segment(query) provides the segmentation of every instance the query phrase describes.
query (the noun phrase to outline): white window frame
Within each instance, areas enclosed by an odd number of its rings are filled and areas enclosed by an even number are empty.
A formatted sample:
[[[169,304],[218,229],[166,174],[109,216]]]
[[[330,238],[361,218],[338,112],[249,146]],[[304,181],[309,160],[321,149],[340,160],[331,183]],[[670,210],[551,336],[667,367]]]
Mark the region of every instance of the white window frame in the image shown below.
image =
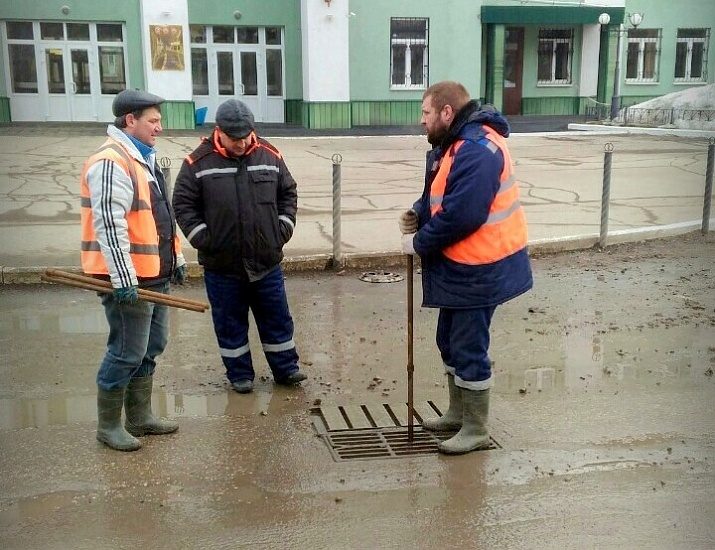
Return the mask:
[[[661,37],[662,33],[661,29],[628,29],[628,46],[626,49],[626,72],[625,81],[631,84],[637,84],[642,83],[646,84],[657,83],[659,80],[659,68],[661,45]],[[645,51],[647,43],[656,43],[656,52],[654,72],[652,77],[644,77],[643,73],[645,64]],[[631,44],[635,44],[638,46],[636,64],[637,68],[635,77],[628,77],[628,67],[630,64]],[[657,30],[657,36],[651,37],[639,36],[640,31]]]
[[[687,50],[686,54],[685,73],[684,77],[676,77],[674,74],[674,83],[680,83],[707,82],[707,57],[709,45],[710,32],[710,28],[701,29],[679,28],[677,31],[678,35],[676,42],[676,64],[677,62],[677,44],[685,43]],[[691,77],[693,46],[696,43],[702,43],[703,47],[702,64],[700,68],[701,76],[696,78]],[[680,37],[681,31],[691,31],[693,30],[703,30],[705,35],[703,38],[686,37]]]
[[[537,55],[537,86],[567,86],[572,84],[572,69],[573,57],[574,31],[572,28],[541,28],[539,32]],[[540,65],[540,58],[543,44],[551,44],[550,79],[538,79],[538,68]],[[558,44],[568,44],[567,73],[567,78],[556,78],[557,54],[557,48]],[[543,36],[549,33],[561,32],[566,31],[571,35],[568,38]]]
[[[395,17],[390,19],[390,32],[391,36],[390,45],[390,89],[397,90],[413,90],[426,89],[429,84],[428,78],[429,70],[429,18],[411,18]],[[425,34],[424,38],[399,38],[393,37],[392,24],[396,21],[405,21],[407,20],[424,22]],[[412,74],[412,52],[411,47],[417,45],[423,48],[422,77],[422,83],[413,83]],[[396,51],[396,47],[405,47],[404,70],[404,82],[399,84],[394,83]]]

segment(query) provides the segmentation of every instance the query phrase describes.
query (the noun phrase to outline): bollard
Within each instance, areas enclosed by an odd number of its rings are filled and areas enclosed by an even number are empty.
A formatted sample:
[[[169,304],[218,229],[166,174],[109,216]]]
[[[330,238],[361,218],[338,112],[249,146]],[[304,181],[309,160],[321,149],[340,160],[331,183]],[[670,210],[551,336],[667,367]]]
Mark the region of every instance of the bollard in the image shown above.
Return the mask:
[[[171,198],[173,192],[171,180],[171,159],[165,156],[159,159],[159,164],[162,170],[163,175],[165,180],[166,191],[169,198]]]
[[[333,267],[337,269],[342,269],[341,238],[341,168],[342,156],[336,153],[332,155],[333,169]]]
[[[710,137],[709,141],[707,162],[705,188],[703,214],[701,232],[705,236],[709,230],[709,224],[713,185],[713,173],[715,161],[715,138]]]
[[[604,166],[603,183],[601,209],[600,234],[598,246],[605,249],[607,239],[609,211],[612,158],[614,147],[612,143],[606,143],[604,157]]]

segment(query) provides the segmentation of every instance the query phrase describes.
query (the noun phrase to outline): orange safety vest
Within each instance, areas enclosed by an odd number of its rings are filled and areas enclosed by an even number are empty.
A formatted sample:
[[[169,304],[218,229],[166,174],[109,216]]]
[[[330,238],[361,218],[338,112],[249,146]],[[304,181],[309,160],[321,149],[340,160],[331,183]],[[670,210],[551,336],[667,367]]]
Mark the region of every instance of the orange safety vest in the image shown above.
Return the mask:
[[[99,150],[85,162],[81,180],[81,262],[83,271],[88,274],[108,275],[108,268],[95,234],[89,189],[87,181],[87,170],[96,162],[107,159],[113,161],[127,173],[132,181],[134,190],[134,196],[130,210],[126,215],[130,248],[130,255],[137,277],[146,278],[155,277],[160,274],[159,239],[152,211],[150,183],[144,169],[135,170],[135,161],[117,141],[109,138]],[[180,254],[180,243],[178,235],[174,236],[174,249],[176,254]]]
[[[488,264],[496,262],[524,248],[527,244],[527,232],[526,219],[519,198],[518,183],[514,175],[511,157],[503,137],[488,126],[482,126],[486,132],[486,138],[491,142],[486,146],[494,153],[501,150],[504,160],[504,166],[500,176],[500,187],[490,209],[486,222],[470,235],[442,251],[444,255],[456,262],[469,265]],[[458,140],[449,149],[442,159],[430,189],[430,215],[434,216],[442,210],[442,201],[454,157],[465,140]]]

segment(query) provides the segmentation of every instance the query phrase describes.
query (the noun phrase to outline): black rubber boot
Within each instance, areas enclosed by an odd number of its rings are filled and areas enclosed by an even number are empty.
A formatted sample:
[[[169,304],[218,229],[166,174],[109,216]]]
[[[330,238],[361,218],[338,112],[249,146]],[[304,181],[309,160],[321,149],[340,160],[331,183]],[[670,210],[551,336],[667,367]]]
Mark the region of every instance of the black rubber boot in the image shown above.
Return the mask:
[[[97,440],[116,450],[123,451],[134,451],[139,449],[141,446],[141,442],[126,431],[121,422],[121,415],[124,399],[125,389],[121,388],[116,390],[105,390],[98,388],[97,402],[98,416]]]
[[[463,406],[460,388],[456,387],[454,375],[447,374],[449,393],[449,406],[447,412],[442,416],[438,418],[423,420],[422,427],[426,430],[436,432],[456,430],[462,427]]]
[[[450,454],[462,454],[489,447],[490,441],[486,427],[489,407],[489,389],[479,391],[456,388],[462,393],[463,409],[463,422],[460,431],[453,437],[438,444],[438,450],[443,453]]]
[[[177,431],[180,426],[177,422],[162,420],[154,416],[151,409],[151,400],[153,381],[153,376],[132,378],[127,388],[124,402],[126,418],[125,427],[128,432],[135,436],[170,434]]]

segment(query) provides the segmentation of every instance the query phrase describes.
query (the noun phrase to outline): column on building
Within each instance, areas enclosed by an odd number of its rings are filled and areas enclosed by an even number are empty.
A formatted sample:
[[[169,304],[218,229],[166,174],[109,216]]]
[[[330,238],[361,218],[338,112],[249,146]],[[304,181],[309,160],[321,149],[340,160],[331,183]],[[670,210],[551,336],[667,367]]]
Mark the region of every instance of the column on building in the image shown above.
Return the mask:
[[[349,9],[348,0],[301,0],[302,45],[303,91],[302,125],[311,128],[346,128],[351,126],[350,82],[349,63]]]
[[[580,83],[579,96],[581,104],[579,111],[581,114],[588,108],[597,108],[600,100],[598,90],[600,65],[599,64],[601,44],[601,25],[597,24],[587,24],[583,26],[583,33],[581,55],[581,73],[578,82]]]
[[[504,98],[504,51],[506,36],[506,26],[501,24],[491,24],[487,26],[487,77],[485,96],[486,102],[493,104],[500,112],[503,108]]]
[[[192,96],[192,86],[188,8],[188,0],[141,0],[141,19],[146,89],[168,100],[162,106],[163,126],[168,129],[195,128],[195,111]]]

